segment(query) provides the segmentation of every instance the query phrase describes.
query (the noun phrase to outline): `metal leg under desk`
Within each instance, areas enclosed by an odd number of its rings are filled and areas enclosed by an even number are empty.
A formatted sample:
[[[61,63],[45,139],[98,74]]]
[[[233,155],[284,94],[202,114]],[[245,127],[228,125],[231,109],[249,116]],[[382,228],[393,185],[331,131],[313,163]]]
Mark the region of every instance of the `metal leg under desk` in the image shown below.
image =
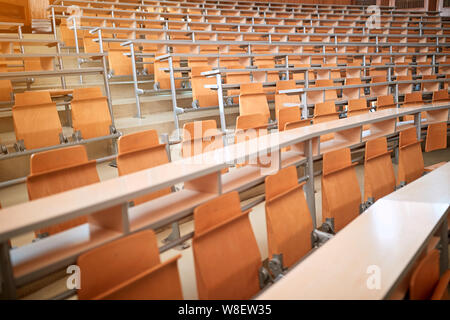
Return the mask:
[[[440,228],[441,245],[442,249],[440,257],[440,274],[442,275],[448,268],[448,258],[449,260],[448,253],[448,221],[447,221],[450,208],[447,212]]]

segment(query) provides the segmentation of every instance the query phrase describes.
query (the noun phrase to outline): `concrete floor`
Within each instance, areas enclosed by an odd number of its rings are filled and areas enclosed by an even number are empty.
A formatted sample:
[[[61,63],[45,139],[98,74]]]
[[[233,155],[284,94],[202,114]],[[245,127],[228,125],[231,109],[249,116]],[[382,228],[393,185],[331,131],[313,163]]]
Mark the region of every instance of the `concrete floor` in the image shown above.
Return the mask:
[[[190,246],[185,250],[173,249],[163,253],[161,256],[162,262],[176,255],[181,254],[182,256],[178,263],[182,283],[183,295],[185,299],[197,299],[197,293],[195,272],[192,251]],[[268,255],[266,225],[265,217],[264,202],[254,207],[250,215],[251,223],[258,243],[262,258],[266,259]],[[27,200],[26,184],[22,184],[0,190],[0,202],[4,208]],[[62,278],[39,290],[31,294],[23,297],[27,299],[47,299],[65,291],[66,278]],[[450,160],[450,148],[447,149],[424,154],[424,161],[426,165]],[[117,176],[117,169],[109,166],[108,163],[98,165],[99,178],[103,181]],[[315,178],[317,224],[321,225],[321,194],[320,175]],[[13,246],[20,246],[31,242],[35,235],[31,233],[12,239]],[[364,167],[360,164],[355,167],[362,194],[363,190]],[[182,235],[193,231],[193,221],[182,223],[180,227]],[[168,236],[171,230],[167,229],[157,234],[159,245],[163,245],[162,240]],[[178,158],[179,150],[172,150],[173,158]],[[394,170],[397,171],[397,165],[394,164]],[[186,242],[190,245],[190,241]]]

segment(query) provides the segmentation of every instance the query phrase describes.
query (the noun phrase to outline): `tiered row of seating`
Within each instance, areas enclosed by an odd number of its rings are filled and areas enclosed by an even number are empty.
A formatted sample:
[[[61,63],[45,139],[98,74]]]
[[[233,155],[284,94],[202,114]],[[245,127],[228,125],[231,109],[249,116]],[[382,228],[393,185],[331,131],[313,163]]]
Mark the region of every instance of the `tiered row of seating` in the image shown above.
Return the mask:
[[[245,39],[246,35],[241,29],[247,27],[241,17],[234,26],[226,22],[226,15],[219,22],[208,21],[213,18],[204,12],[192,14],[177,6],[173,6],[174,12],[159,12],[154,13],[160,21],[141,20],[136,18],[141,14],[147,15],[146,9],[152,5],[138,6],[144,8],[144,12],[133,11],[137,8],[124,6],[118,9],[110,4],[96,5],[96,8],[89,8],[90,1],[80,2],[82,10],[81,25],[77,27],[83,32],[95,28],[103,33],[102,40],[110,46],[129,41],[134,45],[134,49],[143,52],[135,54],[144,72],[154,75],[155,88],[166,89],[193,87],[193,103],[195,107],[208,107],[217,106],[216,97],[206,89],[199,93],[198,87],[205,84],[198,71],[189,69],[199,66],[213,68],[224,66],[238,68],[254,66],[260,68],[275,67],[275,55],[305,54],[305,59],[289,55],[289,65],[296,67],[308,67],[319,63],[322,69],[311,70],[309,77],[316,79],[341,77],[342,69],[337,63],[363,64],[365,76],[368,63],[378,68],[367,70],[370,77],[385,75],[387,80],[387,70],[377,69],[392,61],[392,51],[405,52],[394,61],[401,64],[410,62],[434,64],[426,55],[437,57],[436,61],[446,61],[440,59],[442,53],[436,50],[437,46],[446,46],[445,42],[440,42],[439,28],[443,26],[435,16],[428,18],[434,22],[433,27],[426,27],[425,19],[420,19],[419,28],[434,29],[439,32],[430,35],[422,31],[413,38],[408,35],[392,35],[392,31],[383,24],[380,29],[369,29],[363,34],[358,34],[361,30],[356,28],[358,17],[349,16],[349,20],[355,22],[355,29],[349,27],[344,31],[340,29],[333,30],[334,24],[322,27],[326,32],[321,36],[318,29],[305,30],[310,27],[306,22],[311,18],[299,17],[286,20],[282,18],[273,27],[265,21],[259,26],[256,17],[251,17],[252,22],[249,26],[251,35],[264,42],[268,34],[270,42],[265,43],[252,43],[255,39]],[[232,72],[226,74],[226,83],[242,83],[254,81],[270,82],[280,80],[275,70],[271,72],[261,72],[259,77],[248,80],[243,74],[236,80]],[[160,69],[168,67],[167,61],[157,59],[153,61],[153,57],[173,51],[173,60],[175,88],[170,87],[170,74]],[[112,53],[110,57],[110,68],[115,69],[114,65],[123,66],[126,59],[122,53],[115,63]],[[409,18],[392,16],[393,21],[399,19],[401,27],[392,27],[402,29]],[[53,10],[62,14],[67,8],[68,4],[54,6]],[[280,33],[276,28],[285,23],[289,26],[287,34]],[[114,13],[127,15],[127,11],[133,17],[128,19],[111,17]],[[399,67],[394,69],[396,77],[411,69]],[[386,85],[371,96],[388,95],[381,92],[388,89]],[[249,54],[250,60],[231,56],[234,54]],[[196,16],[200,17],[203,25],[194,27]],[[340,41],[349,42],[354,40],[358,42],[355,46],[350,43],[336,45]],[[336,67],[336,71],[323,70],[324,66]],[[225,42],[220,46],[209,40],[221,40]],[[219,30],[230,30],[231,35],[224,33],[222,38]],[[320,56],[321,50],[323,54],[331,54],[330,60]],[[273,54],[273,57],[257,57],[258,54]],[[288,66],[287,59],[283,58],[278,63]],[[259,37],[254,28],[264,28]],[[251,52],[241,48],[244,44],[252,48]],[[137,90],[136,97],[138,105],[141,91]],[[418,66],[417,76],[421,76],[422,67]],[[299,34],[297,28],[303,28],[304,35]],[[186,38],[179,34],[188,30]],[[128,60],[128,70],[134,64]],[[66,19],[64,15],[56,15],[57,18]],[[222,58],[213,58],[220,53]],[[210,97],[206,102],[206,92]],[[186,62],[189,68],[182,67]],[[372,79],[374,83],[382,80]],[[335,20],[335,25],[342,22]],[[336,43],[331,43],[334,36]],[[348,52],[350,60],[345,57]],[[231,96],[237,92],[230,91]],[[412,31],[405,27],[404,31]],[[88,33],[91,40],[93,34]],[[352,59],[352,55],[360,56]],[[266,20],[267,12],[263,13]],[[139,39],[142,35],[146,40]],[[114,23],[114,27],[107,26]],[[237,26],[238,32],[233,30]],[[361,55],[368,55],[361,59]],[[123,52],[125,47],[120,47]],[[244,60],[248,61],[243,65]]]
[[[242,212],[237,192],[232,192],[221,196],[194,209],[194,224],[193,249],[199,299],[249,299],[260,291],[259,272],[262,266],[260,252],[248,217],[249,211]],[[153,263],[131,272],[117,282],[103,280],[102,291],[91,295],[84,293],[93,290],[98,290],[97,281],[90,273],[95,267],[84,261],[89,258],[92,263],[102,255],[102,261],[107,261],[118,254],[126,261],[115,272],[124,273],[140,256],[137,252],[152,250],[158,262],[158,254],[154,248],[156,241],[151,239],[143,248],[143,241],[130,254],[124,249],[136,242],[136,238],[154,238],[153,232],[144,232],[116,241],[80,256],[78,262],[83,272],[87,269],[88,276],[82,278],[84,287],[79,292],[79,298],[138,299],[181,299],[181,286],[175,262],[178,256],[160,265]],[[277,174],[267,177],[265,181],[266,213],[269,259],[281,257],[283,271],[297,263],[303,258],[317,245],[314,235],[313,225],[301,184],[297,180],[297,173],[295,167],[288,167],[280,170]],[[324,224],[330,223],[331,231],[338,232],[358,216],[361,199],[358,182],[351,160],[349,148],[324,154],[324,169],[322,185],[324,211],[323,216]],[[367,141],[365,169],[365,187],[366,197],[378,199],[394,191],[396,186],[392,164],[385,137]],[[432,248],[411,277],[410,299],[445,298],[445,289],[448,284],[448,271],[437,286],[439,276],[438,267],[439,251]],[[401,159],[411,159],[407,161],[400,161],[400,170],[414,172],[416,164],[423,163],[421,149],[414,148],[413,154],[404,155],[404,136],[415,137],[415,128],[401,132]],[[432,268],[433,274],[432,279],[420,280],[424,272],[424,268]],[[403,179],[403,173],[399,173],[399,180]],[[163,273],[162,268],[169,269]],[[437,291],[432,295],[435,286]],[[164,285],[173,283],[171,287]],[[422,288],[428,288],[428,292]]]

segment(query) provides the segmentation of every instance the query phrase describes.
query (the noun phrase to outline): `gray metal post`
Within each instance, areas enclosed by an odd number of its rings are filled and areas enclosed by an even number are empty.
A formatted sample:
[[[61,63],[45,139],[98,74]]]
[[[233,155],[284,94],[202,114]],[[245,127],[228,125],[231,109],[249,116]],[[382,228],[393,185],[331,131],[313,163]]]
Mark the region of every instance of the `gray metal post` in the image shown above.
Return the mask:
[[[447,224],[448,216],[448,211],[446,214],[447,217],[444,219],[440,229],[441,243],[441,248],[442,248],[440,256],[440,273],[441,275],[448,270],[448,258],[449,260],[448,253],[448,222]]]
[[[175,83],[173,65],[173,57],[169,56],[168,60],[170,76],[171,94],[173,109],[174,122],[176,134],[176,139],[179,140],[179,125],[178,112],[182,111],[177,105],[177,101]]]
[[[169,243],[177,240],[180,239],[180,235],[181,235],[178,220],[171,225],[172,230],[168,237],[167,237],[162,241],[165,243]],[[168,156],[168,161],[171,162],[171,157],[169,141],[169,137],[167,133],[163,133],[165,134],[161,134],[161,142],[165,144],[166,148],[167,158]],[[183,249],[189,247],[189,246],[185,244],[181,244],[178,248]],[[176,191],[173,185],[172,188],[172,192]]]
[[[305,186],[307,202],[312,217],[313,223],[315,229],[317,224],[316,219],[315,200],[314,187],[314,177],[313,156],[312,143],[312,139],[305,142],[305,154],[307,159],[306,170],[307,181]]]
[[[130,43],[129,47],[130,47],[131,58],[133,73],[133,82],[135,94],[136,104],[136,116],[137,118],[141,118],[141,109],[139,93],[140,93],[138,86],[138,82],[136,66],[135,54],[134,45],[133,43]]]
[[[106,56],[103,55],[102,58],[103,75],[105,91],[106,93],[108,106],[110,113],[112,123],[113,127],[115,124],[113,112],[111,95],[108,76],[107,65]],[[98,32],[99,46],[100,53],[104,53],[103,47],[103,43],[101,31],[99,28]]]
[[[16,299],[17,295],[16,293],[16,289],[14,281],[14,276],[12,267],[11,262],[9,250],[10,250],[8,242],[2,242],[0,245],[0,272],[1,296],[7,299]]]
[[[220,114],[221,130],[224,134],[224,137],[226,137],[226,123],[224,107],[223,95],[222,80],[220,72],[216,74],[217,90],[218,96],[219,110]],[[226,138],[224,138],[224,146],[226,146],[227,145]]]
[[[416,127],[417,136],[417,140],[420,141],[421,139],[421,113],[419,112],[415,114],[414,115],[414,124]]]
[[[76,18],[74,17],[72,18],[72,22],[73,28],[75,45],[76,53],[78,54],[80,53],[78,39],[77,33]],[[81,67],[79,58],[77,56],[77,64],[79,70]],[[80,75],[80,84],[84,83],[83,82],[83,77],[84,76]]]
[[[303,104],[302,115],[304,119],[307,119],[308,117],[308,108],[307,97],[307,93],[305,90],[302,95]],[[307,69],[305,72],[305,78],[304,82],[305,84],[305,88],[309,88],[309,72]]]

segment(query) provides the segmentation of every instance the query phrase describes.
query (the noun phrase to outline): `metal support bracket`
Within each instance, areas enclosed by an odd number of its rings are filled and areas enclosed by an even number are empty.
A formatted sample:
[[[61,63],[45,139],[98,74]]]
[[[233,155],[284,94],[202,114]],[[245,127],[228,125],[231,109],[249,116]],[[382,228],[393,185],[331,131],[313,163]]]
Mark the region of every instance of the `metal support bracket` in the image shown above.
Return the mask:
[[[20,152],[25,151],[24,140],[22,139],[18,141],[14,144],[14,147],[16,152]]]
[[[272,258],[272,259],[269,260],[268,265],[270,271],[274,280],[282,276],[286,269],[283,265],[283,254],[281,253],[279,254],[274,254]]]
[[[334,218],[326,218],[326,221],[322,224],[321,229],[321,231],[331,234],[335,234],[334,222]]]
[[[264,266],[261,266],[258,271],[258,274],[260,289],[262,289],[264,288],[273,282],[269,272]]]
[[[312,246],[313,248],[317,248],[321,246],[330,239],[333,238],[333,234],[332,234],[318,230],[319,229],[314,229],[311,234]]]

